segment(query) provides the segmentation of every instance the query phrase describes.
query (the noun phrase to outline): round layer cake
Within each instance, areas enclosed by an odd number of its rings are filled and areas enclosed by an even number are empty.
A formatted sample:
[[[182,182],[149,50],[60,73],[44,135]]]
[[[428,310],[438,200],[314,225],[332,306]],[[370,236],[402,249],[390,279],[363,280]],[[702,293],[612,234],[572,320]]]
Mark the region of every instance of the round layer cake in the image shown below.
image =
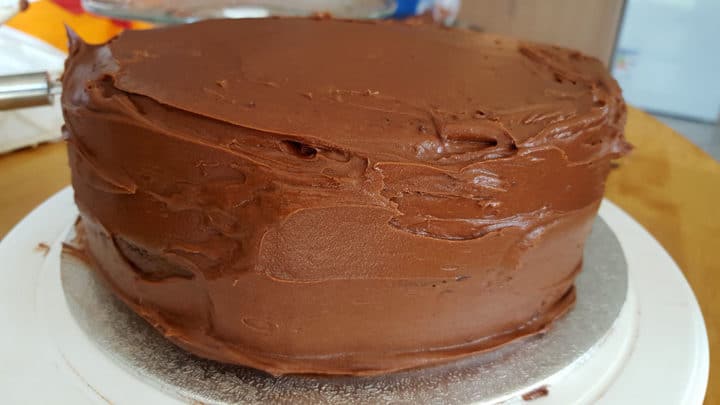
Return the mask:
[[[298,373],[370,375],[437,364],[492,349],[519,338],[542,332],[575,302],[573,282],[582,267],[583,246],[601,200],[611,161],[630,149],[623,137],[625,109],[619,88],[599,61],[574,51],[489,35],[419,24],[300,19],[218,20],[122,34],[104,45],[89,45],[73,37],[63,82],[63,106],[73,184],[85,247],[94,267],[118,297],[174,343],[202,357],[253,367],[275,374]]]

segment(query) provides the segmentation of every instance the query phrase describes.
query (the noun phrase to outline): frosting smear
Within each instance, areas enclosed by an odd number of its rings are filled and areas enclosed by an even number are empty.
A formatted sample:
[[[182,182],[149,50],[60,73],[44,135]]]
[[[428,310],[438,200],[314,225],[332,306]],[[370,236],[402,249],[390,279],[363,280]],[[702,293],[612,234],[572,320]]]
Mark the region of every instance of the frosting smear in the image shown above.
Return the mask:
[[[372,375],[436,364],[491,349],[543,330],[574,303],[573,280],[582,267],[583,245],[599,205],[611,161],[631,149],[622,136],[626,112],[620,89],[599,61],[570,50],[484,34],[414,24],[308,18],[215,20],[145,31],[126,31],[106,44],[88,45],[73,36],[64,76],[62,102],[75,198],[81,214],[87,253],[114,293],[176,344],[202,357],[254,367],[275,374],[299,373]]]

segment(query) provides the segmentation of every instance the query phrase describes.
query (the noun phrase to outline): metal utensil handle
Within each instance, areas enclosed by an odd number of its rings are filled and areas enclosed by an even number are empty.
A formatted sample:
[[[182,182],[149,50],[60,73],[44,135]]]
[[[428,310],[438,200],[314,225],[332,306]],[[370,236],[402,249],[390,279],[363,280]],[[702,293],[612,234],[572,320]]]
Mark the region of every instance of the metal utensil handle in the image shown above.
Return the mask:
[[[59,81],[52,79],[49,73],[45,72],[36,72],[32,73],[28,73],[0,76],[0,110],[6,110],[26,107],[52,104],[55,95],[60,93],[61,89]]]

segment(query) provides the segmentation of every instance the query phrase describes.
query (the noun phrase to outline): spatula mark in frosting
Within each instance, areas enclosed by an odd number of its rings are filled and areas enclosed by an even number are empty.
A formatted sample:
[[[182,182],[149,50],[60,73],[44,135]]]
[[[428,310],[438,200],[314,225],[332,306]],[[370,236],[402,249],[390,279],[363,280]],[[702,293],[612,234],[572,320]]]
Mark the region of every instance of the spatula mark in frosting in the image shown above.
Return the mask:
[[[106,45],[87,45],[73,37],[64,79],[63,102],[75,195],[99,271],[123,300],[176,343],[206,357],[260,368],[273,373],[376,374],[442,362],[491,348],[542,330],[573,303],[572,280],[579,268],[583,240],[597,210],[610,160],[628,151],[622,136],[624,109],[620,91],[599,62],[565,50],[473,33],[390,23],[292,19],[216,20],[143,32],[127,31]]]

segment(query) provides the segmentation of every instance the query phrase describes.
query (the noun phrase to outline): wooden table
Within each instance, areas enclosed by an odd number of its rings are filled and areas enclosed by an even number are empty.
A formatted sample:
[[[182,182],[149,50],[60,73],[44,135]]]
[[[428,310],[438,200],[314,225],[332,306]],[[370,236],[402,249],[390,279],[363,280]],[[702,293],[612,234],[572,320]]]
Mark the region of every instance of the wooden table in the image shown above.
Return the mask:
[[[619,162],[620,166],[612,172],[607,185],[607,197],[624,209],[651,232],[670,253],[682,269],[697,295],[706,321],[711,347],[711,373],[706,404],[720,403],[720,215],[720,164],[684,138],[645,113],[630,109],[626,137],[637,147],[632,154]],[[4,235],[12,226],[38,204],[69,183],[69,171],[63,143],[56,143],[16,152],[0,157],[0,226],[0,236]]]

